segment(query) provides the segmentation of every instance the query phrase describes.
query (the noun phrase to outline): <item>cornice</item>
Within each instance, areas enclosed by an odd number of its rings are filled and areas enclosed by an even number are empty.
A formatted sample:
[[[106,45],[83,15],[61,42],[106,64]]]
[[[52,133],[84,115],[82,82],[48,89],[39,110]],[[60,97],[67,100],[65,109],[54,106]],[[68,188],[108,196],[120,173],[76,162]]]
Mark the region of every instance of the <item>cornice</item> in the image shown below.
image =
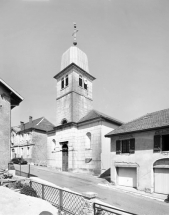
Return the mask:
[[[93,80],[97,79],[96,78],[81,68],[74,63],[72,63],[69,65],[53,77],[53,78],[58,79],[62,76],[68,72],[72,69],[76,69],[76,70],[84,75],[86,75],[89,79],[93,81]]]

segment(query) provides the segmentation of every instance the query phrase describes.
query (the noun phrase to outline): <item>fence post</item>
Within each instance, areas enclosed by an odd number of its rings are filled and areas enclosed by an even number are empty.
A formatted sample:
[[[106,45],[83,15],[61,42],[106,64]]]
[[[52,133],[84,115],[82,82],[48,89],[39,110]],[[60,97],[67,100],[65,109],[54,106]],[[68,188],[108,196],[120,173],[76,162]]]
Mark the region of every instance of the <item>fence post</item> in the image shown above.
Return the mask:
[[[44,184],[42,184],[42,199],[45,199],[44,192]]]
[[[20,164],[20,177],[21,175],[21,162]]]
[[[82,193],[85,200],[85,204],[83,208],[83,213],[86,214],[91,214],[89,215],[93,214],[93,210],[94,211],[94,215],[95,215],[97,214],[95,210],[94,200],[98,195],[97,193],[91,192],[86,192]]]
[[[59,214],[61,214],[61,212],[63,209],[63,190],[60,189],[59,192]]]
[[[30,179],[30,187],[32,187],[32,181]]]
[[[30,176],[30,163],[28,166],[28,179]]]

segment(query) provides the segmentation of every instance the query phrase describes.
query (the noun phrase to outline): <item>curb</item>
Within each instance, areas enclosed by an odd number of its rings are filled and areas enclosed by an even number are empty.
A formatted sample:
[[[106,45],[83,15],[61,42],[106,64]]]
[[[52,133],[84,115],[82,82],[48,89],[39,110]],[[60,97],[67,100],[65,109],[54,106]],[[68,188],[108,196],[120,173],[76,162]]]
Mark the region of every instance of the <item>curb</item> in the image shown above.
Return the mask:
[[[130,191],[115,187],[111,185],[107,184],[100,184],[100,183],[97,185],[104,187],[105,187],[116,190],[121,190],[122,192],[129,193],[139,196],[143,196],[143,197],[155,200],[162,202],[165,202],[165,200],[159,198],[153,197],[146,195],[134,192]]]

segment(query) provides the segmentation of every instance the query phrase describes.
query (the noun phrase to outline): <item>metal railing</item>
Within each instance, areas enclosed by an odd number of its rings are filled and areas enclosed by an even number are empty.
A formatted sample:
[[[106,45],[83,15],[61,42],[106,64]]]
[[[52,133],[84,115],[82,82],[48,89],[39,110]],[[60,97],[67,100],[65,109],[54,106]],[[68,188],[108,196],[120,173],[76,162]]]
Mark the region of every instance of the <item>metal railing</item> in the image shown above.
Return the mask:
[[[31,181],[30,182],[30,186],[35,190],[36,190],[38,197],[39,197],[49,202],[54,206],[56,207],[61,211],[63,211],[69,214],[76,215],[84,215],[83,211],[85,204],[85,199],[82,195],[78,194],[65,190],[64,190],[47,185],[42,184],[37,182]]]
[[[94,211],[94,215],[138,215],[133,213],[132,213],[122,210],[108,206],[97,203],[94,203],[93,205]]]
[[[36,182],[32,180],[30,182],[30,186],[35,190],[36,190],[38,197],[43,199],[49,202],[61,211],[65,212],[65,214],[78,215],[90,215],[88,214],[97,215],[125,215],[123,214],[130,215],[137,215],[133,213],[132,213],[122,210],[105,205],[99,203],[95,203],[91,202],[82,195],[66,190],[65,190]]]

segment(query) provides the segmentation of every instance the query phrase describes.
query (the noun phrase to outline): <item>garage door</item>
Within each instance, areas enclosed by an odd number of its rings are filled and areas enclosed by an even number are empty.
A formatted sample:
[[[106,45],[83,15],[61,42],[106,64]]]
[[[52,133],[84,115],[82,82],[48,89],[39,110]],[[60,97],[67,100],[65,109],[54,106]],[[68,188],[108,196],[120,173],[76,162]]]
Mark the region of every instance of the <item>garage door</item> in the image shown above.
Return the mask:
[[[131,187],[137,187],[137,179],[136,168],[122,167],[118,167],[117,174],[118,174],[117,178],[118,176],[118,185],[126,186]]]
[[[154,192],[159,193],[165,194],[169,194],[169,170],[167,167],[166,169],[162,168],[155,168],[154,171]]]

